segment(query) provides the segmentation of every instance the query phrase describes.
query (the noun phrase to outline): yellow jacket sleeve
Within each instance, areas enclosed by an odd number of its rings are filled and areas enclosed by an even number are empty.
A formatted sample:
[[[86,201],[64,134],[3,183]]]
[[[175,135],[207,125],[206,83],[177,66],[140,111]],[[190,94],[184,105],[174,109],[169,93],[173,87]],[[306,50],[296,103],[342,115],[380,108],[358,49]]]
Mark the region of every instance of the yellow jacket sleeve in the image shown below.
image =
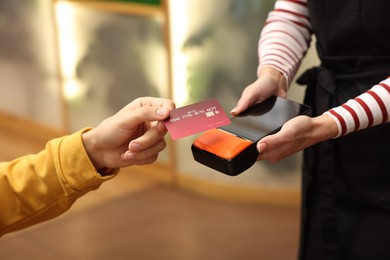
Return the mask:
[[[88,130],[88,128],[70,135],[55,139],[47,143],[45,149],[37,154],[27,155],[10,162],[0,162],[0,237],[6,233],[14,231],[48,220],[57,216],[69,209],[76,199],[80,197],[86,193],[99,187],[101,183],[113,177],[113,176],[102,177],[98,174],[85,151],[81,137],[82,133]]]

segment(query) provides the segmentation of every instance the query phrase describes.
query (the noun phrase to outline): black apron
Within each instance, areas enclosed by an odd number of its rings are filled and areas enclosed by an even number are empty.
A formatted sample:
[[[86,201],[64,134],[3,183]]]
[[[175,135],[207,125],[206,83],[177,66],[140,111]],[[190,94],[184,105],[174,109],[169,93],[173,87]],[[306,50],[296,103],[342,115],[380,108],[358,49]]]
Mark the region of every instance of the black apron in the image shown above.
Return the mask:
[[[299,258],[307,260],[337,259],[368,260],[390,259],[390,124],[384,124],[321,143],[305,150],[303,167],[302,226]],[[331,108],[340,105],[364,92],[390,75],[390,23],[387,18],[390,17],[390,0],[308,0],[311,23],[317,39],[317,48],[321,61],[321,66],[307,71],[298,79],[298,83],[307,85],[304,103],[313,107],[314,115],[319,115]]]

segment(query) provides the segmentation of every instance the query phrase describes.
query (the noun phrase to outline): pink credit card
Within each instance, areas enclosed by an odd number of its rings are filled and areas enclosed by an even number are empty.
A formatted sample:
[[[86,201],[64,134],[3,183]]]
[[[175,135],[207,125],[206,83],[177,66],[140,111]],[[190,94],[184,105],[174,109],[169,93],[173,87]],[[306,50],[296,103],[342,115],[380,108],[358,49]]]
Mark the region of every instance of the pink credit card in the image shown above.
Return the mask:
[[[202,132],[206,130],[223,126],[229,124],[230,120],[220,104],[216,99],[212,99],[204,101],[185,106],[175,109],[170,112],[170,117],[164,121],[165,124],[170,134],[172,139],[175,140],[188,136]]]

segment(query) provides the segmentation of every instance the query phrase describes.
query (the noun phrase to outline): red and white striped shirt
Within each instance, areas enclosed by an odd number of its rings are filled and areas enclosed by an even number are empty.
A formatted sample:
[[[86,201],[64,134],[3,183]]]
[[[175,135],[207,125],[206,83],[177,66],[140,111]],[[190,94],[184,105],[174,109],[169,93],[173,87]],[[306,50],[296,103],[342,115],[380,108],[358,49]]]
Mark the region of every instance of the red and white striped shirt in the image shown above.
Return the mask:
[[[267,18],[266,23],[261,33],[258,50],[259,56],[259,70],[264,67],[273,67],[282,73],[286,79],[288,86],[294,77],[302,59],[305,55],[310,43],[312,32],[307,4],[307,0],[277,0],[275,4],[274,10],[270,12]],[[331,109],[325,113],[334,119],[339,129],[339,136],[355,131],[390,121],[389,117],[390,111],[390,77],[389,77],[373,87],[368,91],[338,107]]]

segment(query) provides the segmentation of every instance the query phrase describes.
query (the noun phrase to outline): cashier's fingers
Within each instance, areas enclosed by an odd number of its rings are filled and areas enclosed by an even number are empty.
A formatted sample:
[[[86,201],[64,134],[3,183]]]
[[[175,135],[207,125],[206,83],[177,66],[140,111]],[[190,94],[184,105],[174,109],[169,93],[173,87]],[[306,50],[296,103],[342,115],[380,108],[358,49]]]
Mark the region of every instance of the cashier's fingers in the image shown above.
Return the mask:
[[[236,106],[230,112],[231,115],[235,116],[246,110],[249,107],[258,102],[258,98],[256,94],[255,82],[244,89],[240,99],[239,100]]]
[[[257,148],[260,153],[258,159],[261,160],[267,160],[272,162],[276,162],[290,155],[300,151],[312,145],[318,141],[313,134],[313,123],[311,118],[306,116],[299,116],[290,120],[285,124],[283,126],[280,131],[272,135],[267,136],[260,140],[257,145]]]
[[[276,133],[276,134],[265,137],[259,141],[257,145],[257,149],[259,152],[258,160],[266,160],[275,163],[294,153],[298,152],[301,148],[300,144],[295,140],[283,136],[284,133]]]
[[[277,149],[271,149],[267,146],[269,145],[263,141],[257,145],[257,149],[260,150],[259,156],[258,156],[257,160],[266,160],[270,162],[275,163],[282,159],[284,157],[280,150],[281,149],[275,148]]]
[[[270,162],[275,163],[294,153],[298,152],[299,148],[298,150],[294,143],[295,142],[289,142],[283,141],[282,143],[279,139],[278,141],[277,136],[272,135],[262,139],[257,145],[257,148],[259,152],[258,160],[266,160]]]

